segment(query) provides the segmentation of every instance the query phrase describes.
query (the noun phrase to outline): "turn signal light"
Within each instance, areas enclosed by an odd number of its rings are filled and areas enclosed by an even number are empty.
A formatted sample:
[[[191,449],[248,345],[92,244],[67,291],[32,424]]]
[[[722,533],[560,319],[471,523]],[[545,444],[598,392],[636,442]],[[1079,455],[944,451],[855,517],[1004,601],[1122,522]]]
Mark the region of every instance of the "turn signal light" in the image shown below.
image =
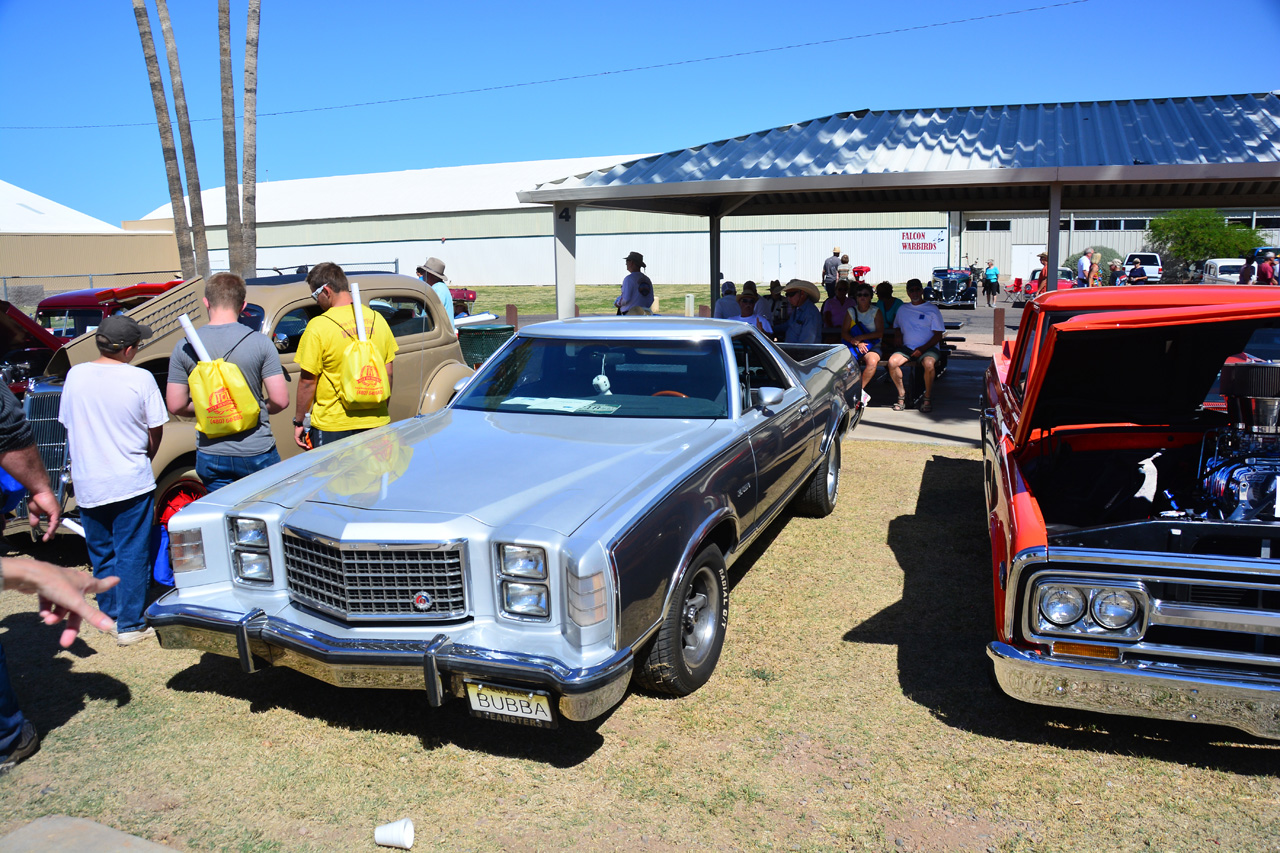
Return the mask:
[[[1064,642],[1054,642],[1051,647],[1052,655],[1067,655],[1112,660],[1120,660],[1120,650],[1116,647]]]

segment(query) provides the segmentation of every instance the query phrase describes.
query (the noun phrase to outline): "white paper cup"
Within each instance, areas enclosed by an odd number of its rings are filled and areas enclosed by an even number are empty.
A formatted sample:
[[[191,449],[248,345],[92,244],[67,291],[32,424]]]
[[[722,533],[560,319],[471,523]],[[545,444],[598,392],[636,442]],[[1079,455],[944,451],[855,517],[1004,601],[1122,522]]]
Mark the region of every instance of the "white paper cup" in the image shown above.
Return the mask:
[[[378,845],[408,850],[412,847],[414,840],[414,827],[412,819],[406,818],[379,826],[375,830],[374,840]]]

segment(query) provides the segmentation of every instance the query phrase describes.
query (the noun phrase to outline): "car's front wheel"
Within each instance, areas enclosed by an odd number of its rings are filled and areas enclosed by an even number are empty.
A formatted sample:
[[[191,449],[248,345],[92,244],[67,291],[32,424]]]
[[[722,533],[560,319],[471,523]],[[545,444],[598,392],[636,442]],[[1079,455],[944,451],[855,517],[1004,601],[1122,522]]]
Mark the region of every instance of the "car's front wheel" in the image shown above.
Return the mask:
[[[682,579],[645,659],[636,673],[638,685],[655,691],[680,696],[691,694],[708,681],[716,666],[723,646],[728,614],[727,570],[721,551],[713,544],[700,552]]]

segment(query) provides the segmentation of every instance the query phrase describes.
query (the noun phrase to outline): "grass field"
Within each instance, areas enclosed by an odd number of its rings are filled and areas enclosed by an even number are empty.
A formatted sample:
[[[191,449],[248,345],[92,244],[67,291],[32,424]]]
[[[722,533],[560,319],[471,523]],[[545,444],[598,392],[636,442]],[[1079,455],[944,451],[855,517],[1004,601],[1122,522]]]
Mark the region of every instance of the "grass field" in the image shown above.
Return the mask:
[[[416,850],[1141,851],[1275,851],[1280,847],[1280,748],[1227,729],[1082,714],[1013,703],[991,691],[983,651],[989,632],[990,571],[982,504],[981,456],[968,449],[846,441],[840,505],[827,520],[783,517],[733,568],[729,631],[719,669],[705,688],[681,700],[632,693],[601,721],[543,731],[471,719],[459,700],[432,711],[420,693],[337,689],[284,669],[244,675],[233,660],[148,644],[122,649],[92,630],[69,651],[58,651],[56,631],[38,624],[31,597],[0,595],[0,627],[18,692],[45,740],[43,750],[0,782],[0,835],[51,812],[86,817],[184,851],[374,851],[373,826],[408,815],[417,823]],[[83,552],[61,545],[52,556],[83,562]]]

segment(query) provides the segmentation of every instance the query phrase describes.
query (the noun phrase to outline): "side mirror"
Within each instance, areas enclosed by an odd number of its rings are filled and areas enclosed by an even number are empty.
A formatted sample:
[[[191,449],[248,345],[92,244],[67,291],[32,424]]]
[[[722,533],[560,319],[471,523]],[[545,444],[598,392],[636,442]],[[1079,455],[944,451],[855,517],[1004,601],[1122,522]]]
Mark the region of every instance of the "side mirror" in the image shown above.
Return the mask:
[[[758,396],[759,404],[766,408],[776,406],[782,402],[785,393],[783,389],[776,387],[763,387],[758,390]]]

